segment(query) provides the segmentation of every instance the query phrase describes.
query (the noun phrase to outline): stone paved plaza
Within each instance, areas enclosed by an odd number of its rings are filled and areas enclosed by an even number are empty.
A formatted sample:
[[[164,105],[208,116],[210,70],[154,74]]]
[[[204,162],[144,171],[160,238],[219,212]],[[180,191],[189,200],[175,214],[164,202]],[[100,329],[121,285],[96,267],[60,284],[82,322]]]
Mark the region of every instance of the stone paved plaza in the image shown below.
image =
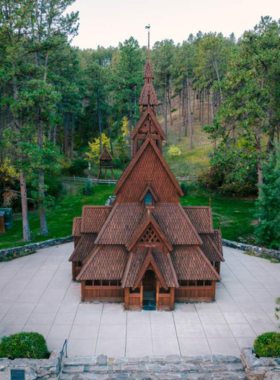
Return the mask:
[[[69,339],[69,356],[83,356],[103,354],[110,356],[133,356],[178,354],[185,355],[196,355],[215,354],[238,355],[242,347],[250,347],[257,335],[267,331],[279,331],[278,324],[274,316],[275,298],[280,296],[280,264],[273,264],[266,260],[249,256],[237,250],[224,247],[224,254],[226,262],[222,264],[222,282],[217,284],[216,303],[177,304],[174,312],[123,311],[123,304],[80,304],[80,284],[71,281],[71,264],[67,261],[73,249],[73,243],[68,243],[60,246],[44,249],[35,254],[4,263],[0,263],[0,337],[22,331],[33,331],[41,333],[46,337],[49,349],[60,348],[65,339]]]

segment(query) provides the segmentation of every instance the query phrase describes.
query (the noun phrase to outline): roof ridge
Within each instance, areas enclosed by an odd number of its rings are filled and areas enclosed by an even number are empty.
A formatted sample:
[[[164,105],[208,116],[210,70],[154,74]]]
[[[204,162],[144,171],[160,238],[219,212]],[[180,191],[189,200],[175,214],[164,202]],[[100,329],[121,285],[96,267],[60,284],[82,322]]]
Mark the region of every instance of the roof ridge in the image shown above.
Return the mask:
[[[215,275],[216,276],[218,281],[222,280],[221,279],[215,268],[212,266],[210,262],[205,255],[199,246],[195,248],[199,249],[198,250],[200,254],[203,258],[203,259],[207,264],[208,266]]]
[[[86,269],[87,269],[90,264],[92,260],[98,252],[100,250],[101,246],[96,246],[91,252],[88,256],[86,260],[86,261],[82,267],[81,271],[80,272],[76,278],[78,280],[80,280],[80,278],[84,273]]]
[[[148,115],[150,115],[156,125],[159,132],[163,139],[163,140],[167,140],[166,136],[161,126],[153,112],[149,106],[143,115],[142,115],[135,128],[131,133],[130,137],[133,139],[138,131],[141,127],[145,119]]]
[[[157,273],[158,280],[159,280],[162,286],[166,289],[168,288],[166,282],[162,273],[156,262],[151,250],[152,249],[149,249],[141,268],[136,278],[133,288],[134,289],[136,288],[147,269],[149,264],[151,264]],[[143,269],[144,267],[144,271]]]
[[[109,222],[112,218],[115,212],[117,207],[118,207],[119,203],[115,202],[114,206],[112,207],[113,206],[109,206],[113,208],[112,209],[106,220],[98,234],[96,238],[95,242],[97,245],[105,229]]]
[[[159,224],[152,213],[149,213],[150,210],[146,210],[143,215],[139,224],[136,228],[131,238],[130,243],[126,245],[126,248],[130,251],[137,242],[144,232],[151,222],[156,230],[164,245],[170,250],[172,250],[172,246],[160,225]]]
[[[199,241],[200,241],[200,245],[204,244],[203,243],[203,242],[200,237],[197,231],[193,225],[190,219],[186,213],[185,213],[183,208],[179,202],[178,204],[179,208],[182,214],[183,214],[187,221],[190,225],[195,235],[197,236]]]
[[[225,260],[221,253],[217,247],[215,243],[212,239],[210,235],[211,234],[206,234],[208,233],[204,234],[208,240],[208,242],[209,240],[211,245],[212,243],[212,245],[218,254],[219,258],[220,256],[221,261],[223,261],[224,263]]]

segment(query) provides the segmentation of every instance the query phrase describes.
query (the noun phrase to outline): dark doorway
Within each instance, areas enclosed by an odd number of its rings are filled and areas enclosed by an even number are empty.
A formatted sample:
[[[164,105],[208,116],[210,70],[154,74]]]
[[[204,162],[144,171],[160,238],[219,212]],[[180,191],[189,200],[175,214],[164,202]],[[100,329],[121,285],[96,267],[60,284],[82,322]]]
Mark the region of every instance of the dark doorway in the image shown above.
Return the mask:
[[[151,270],[147,270],[143,278],[143,310],[156,310],[156,285],[157,281],[155,275],[155,273]]]

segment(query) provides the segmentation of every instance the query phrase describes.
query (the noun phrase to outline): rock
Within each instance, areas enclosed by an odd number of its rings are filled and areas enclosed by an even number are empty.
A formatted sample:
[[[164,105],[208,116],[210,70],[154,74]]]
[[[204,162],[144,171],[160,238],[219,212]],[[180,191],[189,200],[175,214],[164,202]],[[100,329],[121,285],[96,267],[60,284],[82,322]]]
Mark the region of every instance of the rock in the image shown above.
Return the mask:
[[[103,355],[99,355],[97,358],[96,363],[98,365],[107,365],[107,356]]]

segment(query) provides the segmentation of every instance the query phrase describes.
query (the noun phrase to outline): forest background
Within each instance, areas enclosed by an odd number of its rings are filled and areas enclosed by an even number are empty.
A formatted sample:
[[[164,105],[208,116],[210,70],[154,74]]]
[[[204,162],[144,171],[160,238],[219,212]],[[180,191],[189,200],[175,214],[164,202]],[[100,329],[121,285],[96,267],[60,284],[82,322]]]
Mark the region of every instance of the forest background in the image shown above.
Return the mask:
[[[78,32],[78,13],[67,14],[67,9],[75,0],[2,0],[0,4],[0,206],[13,208],[15,215],[15,226],[0,238],[0,248],[70,234],[72,217],[80,215],[82,203],[103,204],[113,191],[113,186],[96,186],[88,197],[82,193],[83,189],[70,181],[72,176],[96,178],[99,156],[105,145],[111,151],[116,179],[120,176],[132,157],[130,135],[139,120],[138,100],[143,84],[143,69],[147,56],[147,47],[141,47],[132,36],[115,47],[80,50],[70,44]],[[279,144],[280,122],[280,22],[267,17],[262,18],[257,26],[247,31],[237,41],[233,33],[228,38],[220,33],[199,33],[188,36],[184,42],[176,46],[172,40],[157,41],[152,47],[150,54],[154,72],[154,85],[159,101],[157,116],[168,138],[163,153],[176,177],[192,179],[182,185],[186,195],[182,200],[183,204],[206,204],[211,196],[215,223],[222,222],[223,237],[280,248],[280,149]]]

